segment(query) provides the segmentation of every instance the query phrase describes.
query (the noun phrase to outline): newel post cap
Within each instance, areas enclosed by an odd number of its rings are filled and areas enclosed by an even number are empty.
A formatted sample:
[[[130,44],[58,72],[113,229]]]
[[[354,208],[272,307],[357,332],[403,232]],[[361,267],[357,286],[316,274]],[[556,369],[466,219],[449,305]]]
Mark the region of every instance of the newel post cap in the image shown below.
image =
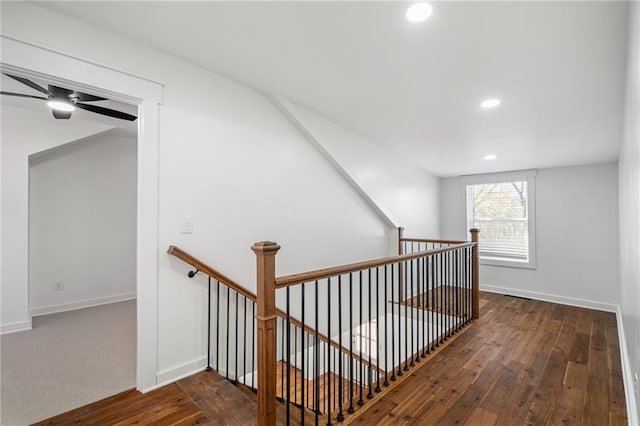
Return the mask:
[[[255,254],[260,254],[275,253],[281,248],[276,242],[266,241],[261,241],[259,242],[255,242],[251,247]]]

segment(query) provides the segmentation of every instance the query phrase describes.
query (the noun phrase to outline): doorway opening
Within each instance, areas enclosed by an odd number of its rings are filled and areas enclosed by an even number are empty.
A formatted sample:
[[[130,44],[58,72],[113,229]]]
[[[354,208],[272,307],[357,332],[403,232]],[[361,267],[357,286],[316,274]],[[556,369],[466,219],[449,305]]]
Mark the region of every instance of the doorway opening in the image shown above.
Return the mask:
[[[2,91],[30,96],[2,96],[2,148],[4,160],[19,165],[3,172],[3,179],[11,178],[11,172],[27,179],[26,186],[18,177],[13,188],[9,182],[3,189],[22,193],[19,198],[26,201],[26,215],[28,255],[28,312],[32,320],[32,329],[2,336],[2,424],[28,424],[103,398],[136,386],[136,341],[137,151],[137,124],[131,120],[124,120],[96,112],[125,111],[135,115],[138,107],[77,91],[70,81],[63,86],[89,100],[90,110],[78,109],[69,117],[56,115],[41,98],[45,91],[57,95],[61,87],[45,80],[8,73],[2,73]]]

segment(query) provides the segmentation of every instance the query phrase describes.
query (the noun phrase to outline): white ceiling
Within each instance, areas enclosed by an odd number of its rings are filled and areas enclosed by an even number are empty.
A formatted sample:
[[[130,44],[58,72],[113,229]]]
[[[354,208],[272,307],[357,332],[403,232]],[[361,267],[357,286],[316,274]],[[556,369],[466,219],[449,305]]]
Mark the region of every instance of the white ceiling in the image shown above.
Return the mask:
[[[626,2],[435,2],[432,18],[421,24],[411,24],[403,17],[408,3],[395,2],[38,2],[43,6],[161,50],[230,77],[264,91],[278,93],[378,143],[387,145],[438,176],[616,161],[621,135],[625,72],[627,3]],[[480,110],[479,103],[487,97],[499,97],[503,104],[495,110]],[[499,157],[490,163],[481,158],[489,152]]]

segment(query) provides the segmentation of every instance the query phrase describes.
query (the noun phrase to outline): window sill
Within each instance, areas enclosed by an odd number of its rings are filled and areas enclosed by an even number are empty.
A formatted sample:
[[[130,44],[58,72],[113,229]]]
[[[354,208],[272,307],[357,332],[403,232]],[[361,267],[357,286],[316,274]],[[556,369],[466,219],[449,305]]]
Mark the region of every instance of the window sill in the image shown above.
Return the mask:
[[[484,258],[480,257],[480,265],[506,267],[524,269],[536,269],[536,264],[532,261],[527,261],[507,260],[492,258]]]

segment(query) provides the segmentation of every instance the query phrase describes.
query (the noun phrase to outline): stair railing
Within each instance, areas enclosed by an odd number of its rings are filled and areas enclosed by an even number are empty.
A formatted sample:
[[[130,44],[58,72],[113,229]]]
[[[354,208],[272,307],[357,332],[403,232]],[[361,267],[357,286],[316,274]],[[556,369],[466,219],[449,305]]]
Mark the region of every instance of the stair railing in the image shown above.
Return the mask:
[[[256,373],[259,360],[256,351],[261,334],[259,327],[262,317],[257,302],[259,297],[243,286],[202,261],[176,246],[169,246],[167,252],[194,268],[186,274],[190,279],[200,274],[207,276],[208,289],[207,318],[207,371],[214,370],[235,384],[243,384],[257,394],[261,385]],[[272,305],[271,312],[275,311],[275,323],[277,331],[276,359],[282,360],[287,347],[294,351],[313,340],[318,348],[330,348],[334,351],[339,348],[338,343],[331,340],[323,333],[319,332],[290,314]],[[279,365],[275,376],[280,379],[276,399],[283,402],[288,392],[295,392],[295,397],[289,399],[290,403],[296,406],[307,406],[324,419],[325,401],[317,403],[312,400],[312,384],[306,382],[304,388],[296,384],[303,379],[298,376],[299,370],[292,371],[294,382],[293,389],[289,390],[284,388],[283,384],[292,382],[284,379],[285,375],[290,378],[289,372],[285,372],[283,365]],[[354,354],[354,361],[368,368],[373,368],[365,358]],[[285,334],[285,322],[288,326],[289,335]],[[286,413],[290,412],[289,406]]]
[[[256,295],[235,281],[176,246],[170,246],[166,251],[194,268],[187,274],[189,278],[193,278],[200,273],[207,276],[208,291],[207,316],[207,371],[214,370],[222,375],[235,384],[244,384],[253,391],[257,392],[256,355],[256,328],[255,317],[257,309]],[[212,325],[215,326],[215,332],[212,331]],[[215,345],[210,341],[215,338]],[[213,345],[214,354],[210,353]]]
[[[387,389],[395,386],[409,376],[408,372],[460,330],[478,315],[478,271],[477,230],[473,229],[471,242],[399,238],[399,255],[291,275],[276,277],[275,258],[280,246],[272,242],[260,242],[251,246],[257,258],[257,313],[258,425],[276,425],[276,399],[285,401],[287,425],[294,409],[299,409],[301,424],[310,410],[315,415],[315,424],[345,421],[345,416],[365,409]],[[285,306],[283,315],[276,309],[276,301]],[[321,341],[321,335],[328,339]]]

